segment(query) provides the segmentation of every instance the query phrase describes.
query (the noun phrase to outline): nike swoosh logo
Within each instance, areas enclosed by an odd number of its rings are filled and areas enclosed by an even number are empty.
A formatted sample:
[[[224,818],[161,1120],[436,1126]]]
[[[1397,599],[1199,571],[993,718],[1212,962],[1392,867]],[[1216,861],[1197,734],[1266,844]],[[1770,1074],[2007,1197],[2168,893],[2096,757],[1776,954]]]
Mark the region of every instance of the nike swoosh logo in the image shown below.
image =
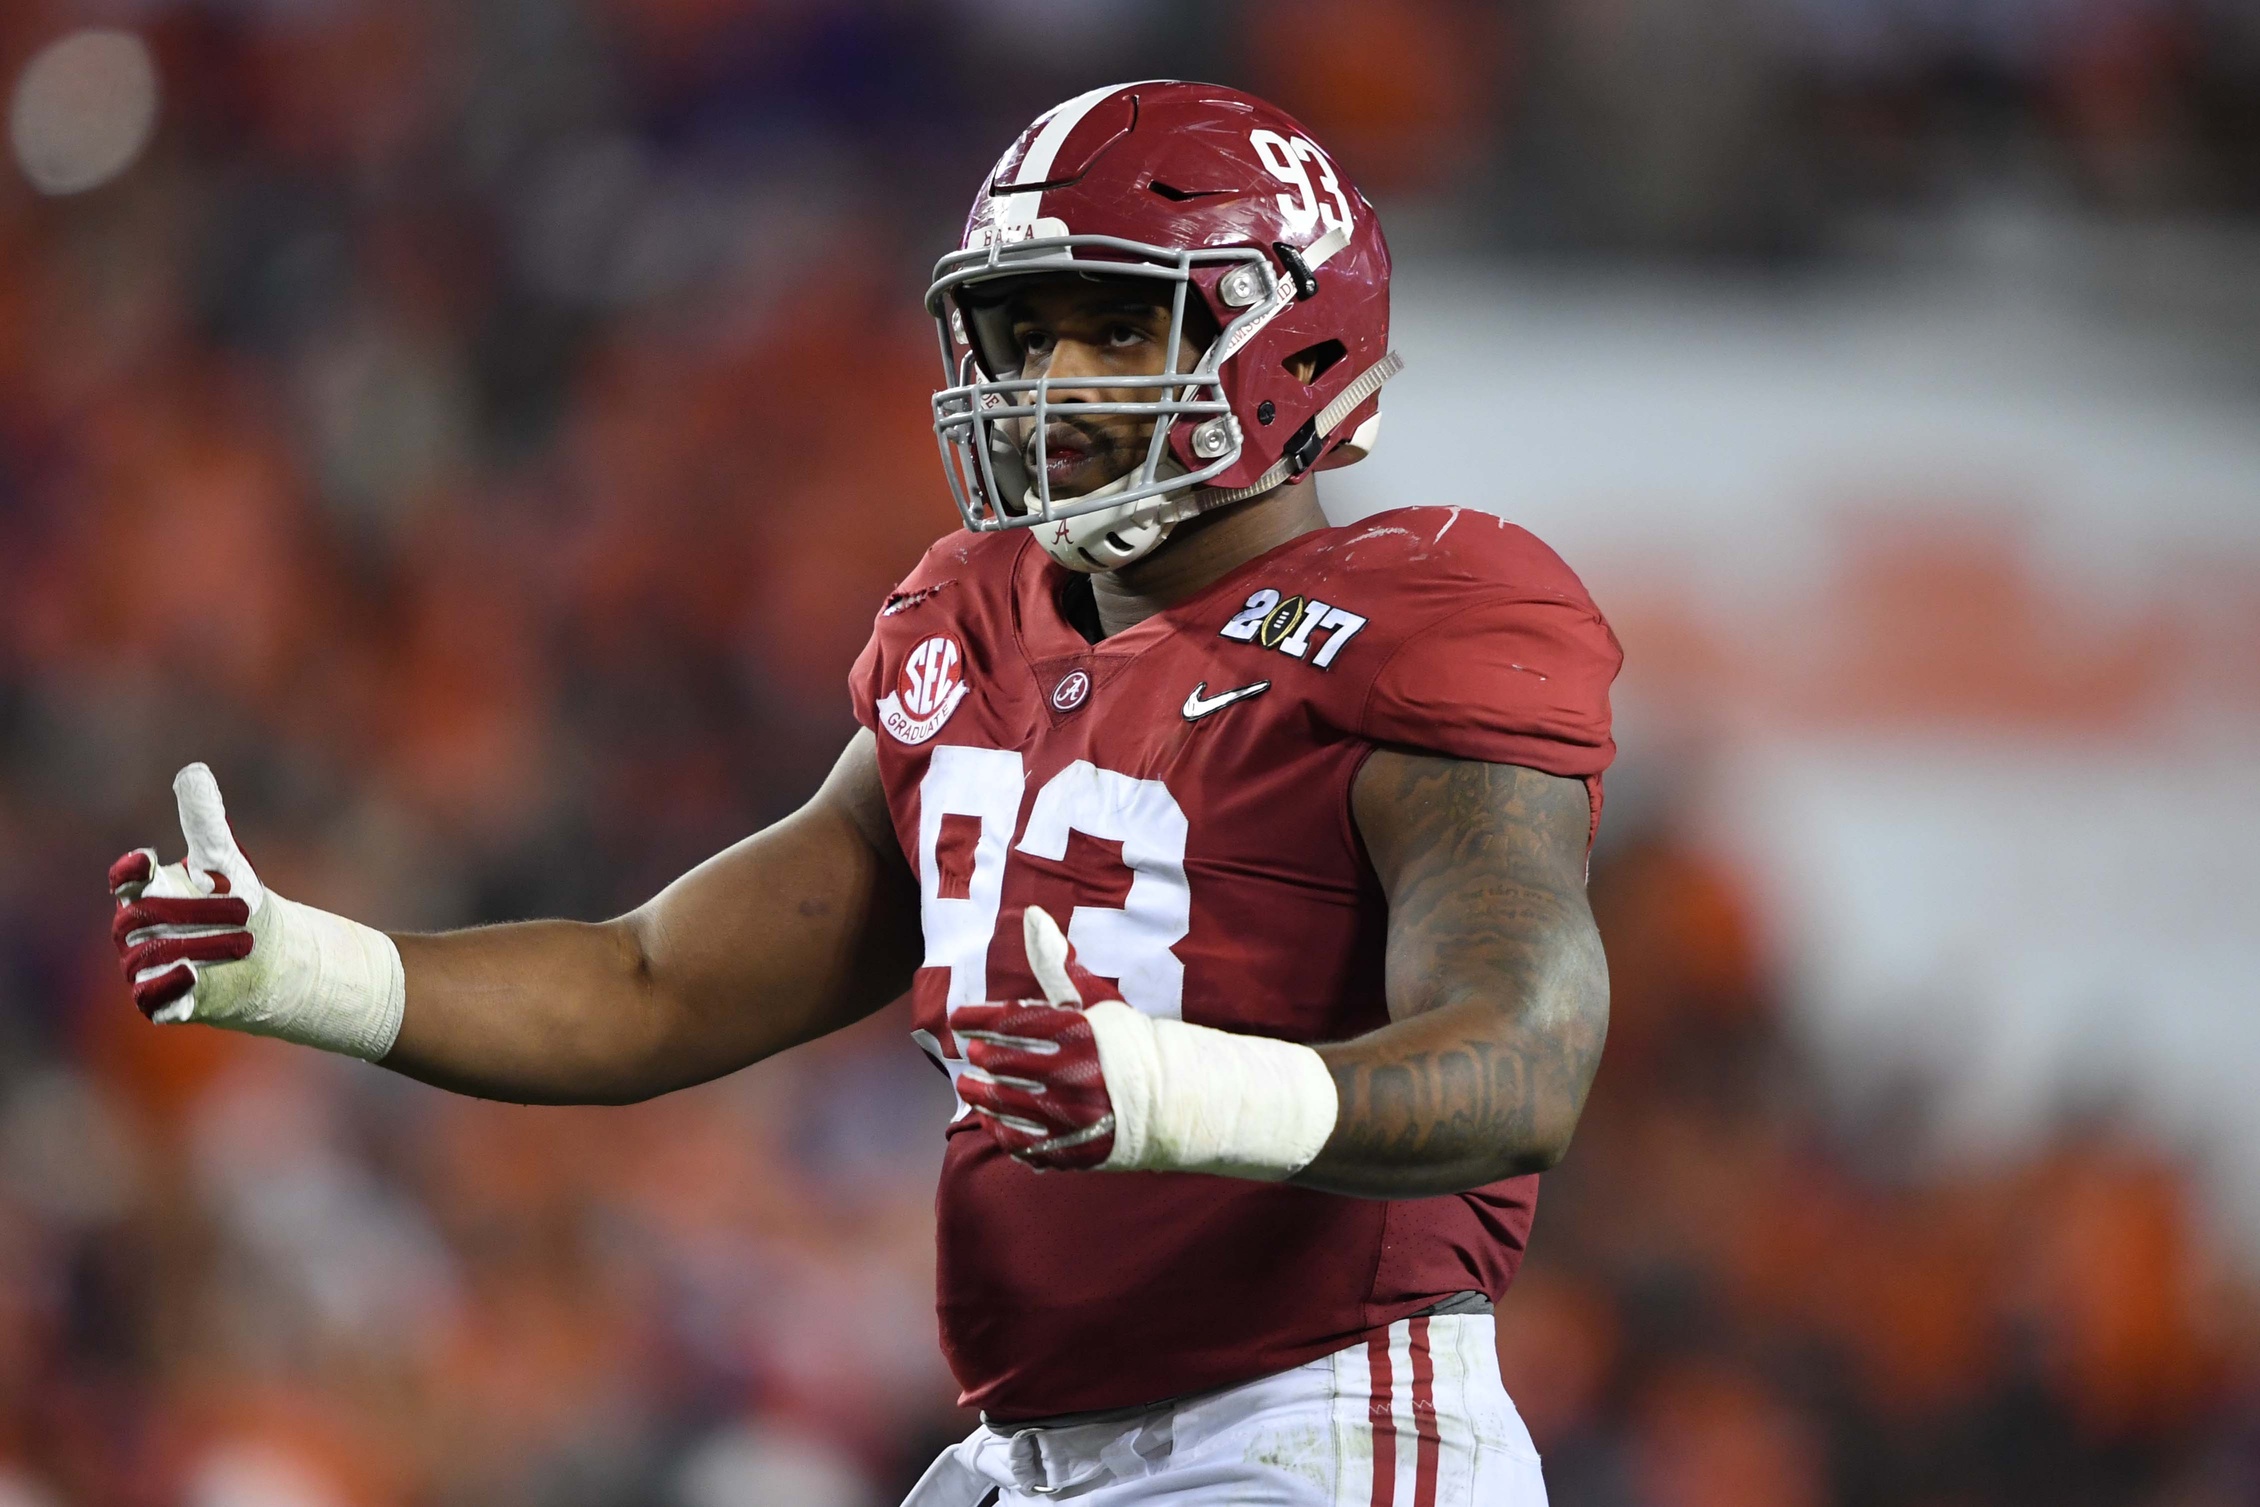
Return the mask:
[[[1188,721],[1197,720],[1234,703],[1248,699],[1268,689],[1271,683],[1266,679],[1210,697],[1205,696],[1206,682],[1202,681],[1189,693],[1183,707],[1184,718]]]

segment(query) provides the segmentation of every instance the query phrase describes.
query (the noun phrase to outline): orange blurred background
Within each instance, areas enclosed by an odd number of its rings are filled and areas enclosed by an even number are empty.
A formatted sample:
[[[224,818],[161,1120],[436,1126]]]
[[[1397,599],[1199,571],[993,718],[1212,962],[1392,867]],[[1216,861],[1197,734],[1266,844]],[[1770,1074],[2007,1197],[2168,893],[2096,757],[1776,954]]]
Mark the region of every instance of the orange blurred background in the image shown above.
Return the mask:
[[[247,845],[279,890],[393,929],[616,911],[805,798],[851,729],[842,679],[883,593],[953,519],[927,424],[933,341],[919,299],[985,167],[1039,108],[1113,78],[1207,76],[1266,93],[1305,119],[1380,207],[1399,253],[1390,443],[1327,492],[1338,519],[1412,501],[1491,509],[1530,524],[1581,569],[1627,645],[1619,768],[1592,876],[1616,993],[1610,1054],[1572,1157],[1548,1181],[1528,1267],[1501,1313],[1501,1360],[1564,1507],[2211,1507],[2260,1501],[2260,1130],[2242,1083],[2260,1059],[2260,775],[2260,24],[2231,0],[1799,0],[1789,6],[1407,0],[938,0],[23,0],[0,13],[12,156],[0,184],[0,1505],[887,1504],[966,1426],[933,1341],[930,1196],[949,1096],[891,1015],[728,1080],[632,1110],[529,1109],[467,1102],[309,1051],[142,1023],[114,972],[98,875],[116,852],[170,832],[169,774],[192,757],[216,767]]]

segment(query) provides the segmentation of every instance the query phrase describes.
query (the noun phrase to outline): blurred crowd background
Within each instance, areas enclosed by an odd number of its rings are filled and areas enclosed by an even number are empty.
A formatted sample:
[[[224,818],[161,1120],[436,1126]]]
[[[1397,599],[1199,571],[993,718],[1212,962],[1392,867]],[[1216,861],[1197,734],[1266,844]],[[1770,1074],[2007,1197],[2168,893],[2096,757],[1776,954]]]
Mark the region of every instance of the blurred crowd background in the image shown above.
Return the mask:
[[[930,1194],[949,1097],[892,1015],[729,1080],[632,1110],[537,1110],[455,1100],[352,1062],[139,1020],[110,959],[102,869],[127,846],[175,843],[169,775],[206,759],[262,872],[283,892],[396,929],[617,911],[806,796],[852,728],[842,679],[884,591],[953,518],[926,423],[934,347],[919,299],[986,166],[1037,110],[1098,82],[1175,75],[1248,86],[1301,115],[1381,208],[1398,250],[1401,345],[1388,445],[1329,494],[1342,517],[1413,500],[1492,508],[1533,523],[1584,571],[1627,644],[1622,763],[1592,877],[1616,983],[1616,1029],[1585,1128],[1543,1197],[1530,1263],[1501,1315],[1501,1358],[1563,1507],[2228,1507],[2260,1501],[2260,1128],[2235,1118],[2260,1055],[2252,736],[2260,721],[2260,16],[2246,0],[1721,0],[11,0],[0,12],[11,162],[0,170],[0,1507],[888,1504],[966,1426],[933,1341]]]

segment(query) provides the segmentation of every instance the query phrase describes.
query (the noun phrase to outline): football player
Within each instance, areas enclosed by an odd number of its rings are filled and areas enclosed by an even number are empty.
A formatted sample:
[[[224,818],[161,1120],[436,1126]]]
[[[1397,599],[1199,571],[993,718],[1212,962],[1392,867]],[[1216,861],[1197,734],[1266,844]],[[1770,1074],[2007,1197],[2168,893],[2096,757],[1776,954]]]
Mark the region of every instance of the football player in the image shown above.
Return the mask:
[[[233,840],[210,772],[193,764],[175,781],[188,855],[171,865],[140,849],[114,866],[115,938],[138,1005],[158,1022],[201,1021],[350,1053],[449,1089],[522,1102],[628,1102],[713,1078],[859,1019],[908,991],[918,1040],[956,1086],[938,1201],[941,1343],[983,1426],[936,1461],[910,1499],[921,1507],[1032,1503],[1539,1504],[1538,1459],[1498,1376],[1490,1313],[1518,1267],[1541,1173],[1565,1152],[1606,1030],[1606,971],[1583,885],[1611,743],[1608,695],[1620,653],[1576,576],[1537,539],[1483,510],[1415,506],[1330,528],[1313,479],[1375,445],[1381,386],[1401,365],[1387,344],[1389,256],[1373,208],[1302,125],[1262,101],[1220,86],[1152,81],[1090,91],[1039,117],[1000,159],[928,293],[944,366],[933,422],[966,528],[941,539],[883,605],[850,682],[859,731],[814,799],[617,918],[390,937],[267,890]]]

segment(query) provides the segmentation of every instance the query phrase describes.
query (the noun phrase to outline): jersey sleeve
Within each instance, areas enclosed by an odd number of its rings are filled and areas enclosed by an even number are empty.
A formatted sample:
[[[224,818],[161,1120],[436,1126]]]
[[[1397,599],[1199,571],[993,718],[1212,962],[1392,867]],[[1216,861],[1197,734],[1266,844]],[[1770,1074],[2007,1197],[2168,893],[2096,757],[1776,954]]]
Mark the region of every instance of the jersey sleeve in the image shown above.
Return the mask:
[[[937,540],[925,552],[918,564],[886,596],[873,616],[871,634],[849,671],[848,686],[852,712],[860,724],[876,731],[879,727],[877,705],[886,693],[885,666],[890,627],[895,627],[898,645],[904,632],[914,633],[928,620],[918,612],[936,599],[945,588],[955,586],[973,560],[966,533],[952,533]]]
[[[1594,780],[1614,759],[1609,690],[1623,657],[1613,634],[1594,606],[1580,595],[1533,597],[1487,591],[1407,637],[1378,672],[1365,701],[1361,731],[1373,743],[1459,758],[1525,766],[1556,776]]]
[[[881,694],[882,656],[879,624],[883,619],[875,619],[872,633],[849,671],[848,684],[851,707],[858,722],[866,728],[878,729],[876,704]]]

